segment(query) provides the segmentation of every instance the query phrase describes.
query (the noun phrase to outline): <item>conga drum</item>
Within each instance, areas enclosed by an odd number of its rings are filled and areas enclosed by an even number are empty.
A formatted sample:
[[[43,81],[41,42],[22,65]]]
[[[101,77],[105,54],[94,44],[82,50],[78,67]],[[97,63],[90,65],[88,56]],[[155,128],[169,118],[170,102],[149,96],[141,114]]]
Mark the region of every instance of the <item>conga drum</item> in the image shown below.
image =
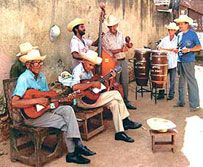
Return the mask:
[[[150,63],[150,56],[151,50],[149,49],[139,48],[141,49],[137,49],[135,50],[134,61],[134,71],[136,84],[139,86],[147,86],[149,77]]]
[[[154,50],[152,51],[151,62],[151,78],[152,86],[155,86],[155,82],[157,87],[158,88],[163,88],[164,85],[167,81],[168,65],[167,53],[162,51]]]

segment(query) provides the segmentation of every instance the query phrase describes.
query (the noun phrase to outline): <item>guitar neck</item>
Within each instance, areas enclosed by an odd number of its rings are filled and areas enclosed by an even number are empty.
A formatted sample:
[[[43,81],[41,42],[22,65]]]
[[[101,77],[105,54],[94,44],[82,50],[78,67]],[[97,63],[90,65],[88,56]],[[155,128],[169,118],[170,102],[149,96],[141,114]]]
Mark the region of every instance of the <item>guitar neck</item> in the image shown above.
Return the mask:
[[[103,85],[104,83],[104,82],[112,76],[112,73],[111,72],[109,73],[103,77],[101,78],[99,78],[99,83],[100,81]]]
[[[63,97],[51,98],[51,102],[57,102],[61,103],[66,102],[71,102],[75,97],[76,99],[77,95],[76,93],[72,93],[68,95],[69,96]]]
[[[102,40],[101,36],[102,30],[102,21],[100,21],[99,26],[99,35],[98,48],[98,56],[101,57],[102,49]]]

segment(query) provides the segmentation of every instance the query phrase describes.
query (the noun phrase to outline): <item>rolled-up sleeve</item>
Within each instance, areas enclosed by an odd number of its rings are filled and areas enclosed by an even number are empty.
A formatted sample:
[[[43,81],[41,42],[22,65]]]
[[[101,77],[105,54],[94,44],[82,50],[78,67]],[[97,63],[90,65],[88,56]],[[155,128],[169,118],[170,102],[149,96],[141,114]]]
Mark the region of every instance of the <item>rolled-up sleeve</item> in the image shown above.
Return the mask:
[[[28,85],[26,79],[22,77],[19,77],[17,81],[17,84],[13,94],[13,96],[16,96],[23,97],[23,96],[28,88]]]
[[[70,47],[71,53],[76,52],[80,53],[79,52],[79,46],[77,45],[79,45],[77,40],[73,38],[72,40],[71,38]]]
[[[72,73],[72,81],[70,86],[72,87],[73,86],[76,84],[80,83],[80,78],[81,70],[77,68],[75,68]]]

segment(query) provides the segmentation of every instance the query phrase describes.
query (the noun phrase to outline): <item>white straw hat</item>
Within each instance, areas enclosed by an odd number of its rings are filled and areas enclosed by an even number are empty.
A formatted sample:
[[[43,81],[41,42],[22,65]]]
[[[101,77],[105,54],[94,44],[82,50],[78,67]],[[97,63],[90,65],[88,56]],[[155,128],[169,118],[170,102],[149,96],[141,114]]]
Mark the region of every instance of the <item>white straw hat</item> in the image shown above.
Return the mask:
[[[169,25],[165,25],[166,28],[169,29],[174,30],[178,30],[180,28],[175,24],[177,23],[171,22],[170,21]]]
[[[102,59],[101,57],[98,57],[98,53],[94,51],[90,50],[86,51],[88,52],[84,52],[80,53],[81,57],[86,60],[90,61],[91,63],[99,65],[100,63],[101,65]]]
[[[41,55],[39,50],[38,49],[34,49],[30,51],[27,53],[27,54],[20,57],[19,56],[19,60],[23,63],[27,63],[25,62],[35,60],[39,60],[43,61],[46,57],[46,55],[42,56]]]
[[[37,47],[39,46],[31,46],[33,45],[29,42],[26,42],[19,45],[20,52],[16,55],[17,57],[27,54],[30,50],[35,49],[39,48]]]
[[[70,22],[67,26],[67,29],[70,33],[72,31],[74,27],[81,24],[85,24],[86,20],[85,22],[85,19],[80,18],[76,18]]]
[[[192,25],[193,23],[193,19],[189,17],[186,15],[180,15],[179,18],[178,18],[174,20],[176,23],[185,22],[189,23],[189,25]]]
[[[176,126],[172,121],[161,118],[151,118],[147,120],[147,123],[150,128],[150,129],[155,130],[162,132],[166,132],[167,130],[176,128]]]
[[[110,15],[109,15],[104,22],[106,26],[113,26],[119,23],[121,21],[115,17],[116,16]]]

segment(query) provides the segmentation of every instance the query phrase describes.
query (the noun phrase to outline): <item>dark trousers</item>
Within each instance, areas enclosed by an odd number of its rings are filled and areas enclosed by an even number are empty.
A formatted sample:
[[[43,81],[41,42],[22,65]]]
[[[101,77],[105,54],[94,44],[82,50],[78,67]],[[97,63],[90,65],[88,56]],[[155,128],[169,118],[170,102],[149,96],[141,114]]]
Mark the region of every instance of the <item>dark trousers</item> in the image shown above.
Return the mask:
[[[176,66],[175,68],[169,69],[168,68],[168,73],[170,81],[169,95],[167,96],[171,97],[174,97],[175,91],[175,86],[176,72]]]
[[[189,104],[191,108],[195,108],[199,106],[199,91],[197,83],[195,76],[195,62],[181,62],[183,63],[179,63],[179,71],[180,75],[179,80],[179,104],[185,104],[185,86],[187,82],[188,92],[189,100]]]

